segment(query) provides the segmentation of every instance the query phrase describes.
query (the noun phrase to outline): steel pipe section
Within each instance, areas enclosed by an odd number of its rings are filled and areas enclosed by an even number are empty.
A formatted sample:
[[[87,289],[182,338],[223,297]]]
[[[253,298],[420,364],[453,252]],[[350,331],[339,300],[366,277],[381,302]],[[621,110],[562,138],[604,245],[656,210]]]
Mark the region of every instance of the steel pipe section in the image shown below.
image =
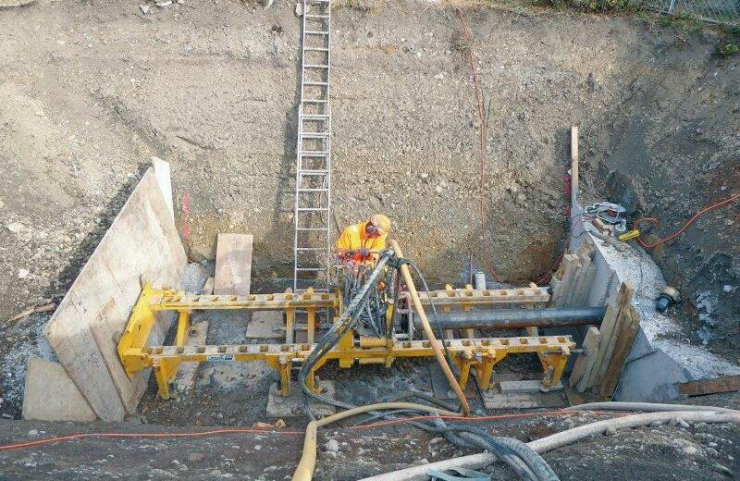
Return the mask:
[[[600,325],[606,312],[606,307],[560,307],[556,308],[528,309],[502,309],[492,310],[437,312],[437,319],[442,329],[485,328],[492,329],[522,329],[528,327],[562,327],[586,325]],[[438,323],[434,322],[435,328]]]

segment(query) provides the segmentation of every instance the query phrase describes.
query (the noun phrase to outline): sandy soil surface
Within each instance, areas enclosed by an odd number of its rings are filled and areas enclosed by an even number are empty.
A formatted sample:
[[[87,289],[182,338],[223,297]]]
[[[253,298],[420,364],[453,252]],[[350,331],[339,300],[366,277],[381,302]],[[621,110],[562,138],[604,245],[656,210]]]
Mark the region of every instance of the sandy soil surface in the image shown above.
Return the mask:
[[[245,231],[255,234],[255,287],[274,287],[287,278],[291,261],[292,203],[299,25],[290,2],[278,1],[269,8],[227,0],[152,8],[144,15],[137,2],[98,4],[41,0],[26,8],[0,11],[0,106],[1,226],[0,319],[63,294],[153,154],[172,163],[179,228],[193,258],[211,257],[216,232]],[[738,179],[737,59],[718,59],[714,53],[722,35],[714,30],[661,27],[649,21],[611,16],[601,17],[522,8],[516,11],[486,8],[468,10],[488,117],[487,206],[487,239],[496,268],[509,280],[537,279],[547,269],[564,230],[568,127],[581,124],[584,199],[603,199],[610,170],[628,176],[626,187],[616,189],[611,198],[625,197],[633,211],[662,219],[661,234],[670,231],[699,206],[733,191]],[[381,209],[394,219],[396,237],[434,282],[466,281],[471,258],[475,267],[483,267],[478,208],[480,198],[476,111],[459,19],[446,4],[359,2],[352,8],[337,6],[334,17],[332,89],[335,229]],[[697,320],[697,296],[707,289],[718,301],[715,336],[733,345],[738,298],[737,206],[712,215],[661,254],[672,281],[685,290],[686,310]]]

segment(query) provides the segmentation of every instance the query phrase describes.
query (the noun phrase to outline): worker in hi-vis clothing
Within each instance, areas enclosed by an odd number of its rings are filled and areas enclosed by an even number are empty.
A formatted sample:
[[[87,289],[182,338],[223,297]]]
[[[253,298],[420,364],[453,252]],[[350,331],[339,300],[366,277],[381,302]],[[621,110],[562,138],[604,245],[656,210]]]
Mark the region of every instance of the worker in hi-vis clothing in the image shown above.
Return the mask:
[[[378,253],[385,249],[387,236],[391,228],[391,221],[387,216],[380,214],[374,214],[368,221],[362,222],[346,227],[339,238],[336,243],[336,249],[340,260],[345,263],[366,264],[375,261],[378,257]]]

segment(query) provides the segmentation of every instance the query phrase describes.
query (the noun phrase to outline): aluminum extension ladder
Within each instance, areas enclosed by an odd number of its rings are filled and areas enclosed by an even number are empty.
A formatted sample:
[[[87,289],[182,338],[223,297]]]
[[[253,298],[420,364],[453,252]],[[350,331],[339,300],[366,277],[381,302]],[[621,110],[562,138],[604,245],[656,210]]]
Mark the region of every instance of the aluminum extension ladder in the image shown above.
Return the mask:
[[[328,288],[332,250],[331,227],[331,114],[329,102],[330,54],[330,0],[302,0],[303,11],[301,37],[301,92],[298,113],[295,209],[294,214],[295,233],[294,238],[294,292],[311,287],[319,291]]]

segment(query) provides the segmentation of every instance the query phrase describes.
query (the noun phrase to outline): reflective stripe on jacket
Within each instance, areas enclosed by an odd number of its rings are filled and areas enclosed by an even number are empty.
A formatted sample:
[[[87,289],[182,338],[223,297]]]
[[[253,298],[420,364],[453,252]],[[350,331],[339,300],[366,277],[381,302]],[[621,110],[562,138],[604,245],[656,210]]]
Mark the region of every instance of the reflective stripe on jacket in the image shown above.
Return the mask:
[[[375,259],[378,257],[377,253],[385,249],[387,235],[371,238],[367,236],[366,228],[368,221],[346,227],[339,238],[336,243],[336,247],[339,252],[340,257],[347,259],[351,257],[358,261],[367,260],[362,258],[357,253],[352,256],[343,251],[356,251],[365,248],[373,252],[368,259]]]

